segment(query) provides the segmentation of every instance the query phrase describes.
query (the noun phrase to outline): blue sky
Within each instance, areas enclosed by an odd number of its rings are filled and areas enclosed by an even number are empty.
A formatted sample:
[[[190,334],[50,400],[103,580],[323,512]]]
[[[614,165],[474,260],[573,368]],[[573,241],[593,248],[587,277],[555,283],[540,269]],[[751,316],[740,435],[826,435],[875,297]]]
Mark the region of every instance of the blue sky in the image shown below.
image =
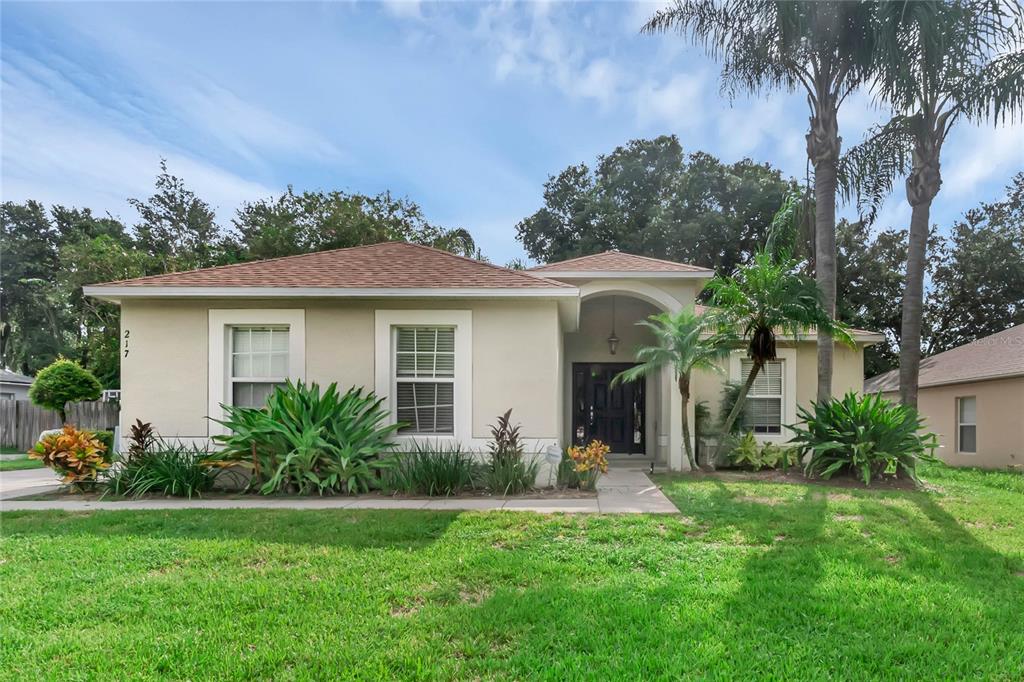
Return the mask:
[[[136,218],[125,199],[148,196],[161,157],[218,211],[219,221],[226,226],[241,202],[273,195],[288,186],[372,193],[388,190],[419,202],[432,222],[469,228],[488,257],[499,263],[522,254],[513,225],[541,206],[542,185],[547,176],[636,138],[675,132],[686,150],[706,150],[729,162],[744,157],[768,162],[799,178],[804,174],[803,136],[807,120],[806,103],[796,94],[729,101],[718,94],[717,66],[676,36],[642,37],[637,30],[658,4],[636,3],[232,3],[2,3],[2,199],[35,199],[109,212],[130,223]],[[980,200],[996,200],[1012,174],[1024,168],[1024,126],[980,129],[961,125],[943,151],[944,186],[933,211],[933,221],[945,227]],[[845,144],[854,144],[880,115],[864,95],[856,95],[846,106],[840,122]],[[904,226],[910,213],[900,192],[883,208],[880,225]]]

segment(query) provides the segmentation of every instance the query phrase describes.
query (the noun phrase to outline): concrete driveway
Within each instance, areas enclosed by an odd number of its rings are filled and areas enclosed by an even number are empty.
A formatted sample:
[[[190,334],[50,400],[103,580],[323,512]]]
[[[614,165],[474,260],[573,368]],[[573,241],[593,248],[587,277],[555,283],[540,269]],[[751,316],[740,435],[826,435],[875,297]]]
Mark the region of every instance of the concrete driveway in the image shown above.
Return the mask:
[[[57,489],[61,480],[48,468],[0,472],[0,500],[7,500],[20,497],[51,492]]]

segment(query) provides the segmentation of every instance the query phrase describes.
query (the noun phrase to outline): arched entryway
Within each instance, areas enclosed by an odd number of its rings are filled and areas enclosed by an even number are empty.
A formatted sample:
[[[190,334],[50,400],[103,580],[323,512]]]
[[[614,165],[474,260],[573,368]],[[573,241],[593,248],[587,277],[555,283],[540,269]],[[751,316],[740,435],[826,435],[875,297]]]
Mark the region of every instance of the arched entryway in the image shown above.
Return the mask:
[[[637,323],[656,313],[681,309],[682,303],[665,291],[642,282],[608,281],[587,283],[581,287],[579,329],[564,335],[563,420],[566,444],[583,443],[595,438],[608,442],[613,448],[613,460],[653,462],[676,470],[686,468],[685,458],[674,454],[675,448],[681,452],[682,439],[678,416],[681,406],[672,371],[668,368],[635,384],[612,388],[609,381],[618,372],[635,363],[635,351],[640,347],[655,342],[651,332]],[[608,339],[614,334],[618,341],[613,354]]]

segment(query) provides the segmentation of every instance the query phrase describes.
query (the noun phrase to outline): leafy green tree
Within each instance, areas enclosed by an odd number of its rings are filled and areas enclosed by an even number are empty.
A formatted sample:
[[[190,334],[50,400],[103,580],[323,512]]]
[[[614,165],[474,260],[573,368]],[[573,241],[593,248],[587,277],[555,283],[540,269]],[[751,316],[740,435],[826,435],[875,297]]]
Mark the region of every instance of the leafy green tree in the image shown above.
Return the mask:
[[[932,287],[925,313],[928,354],[941,352],[1024,323],[1024,171],[1015,175],[1004,199],[968,211],[962,220],[953,226],[951,233],[934,252],[929,261],[937,263],[930,278]]]
[[[815,223],[815,277],[822,294],[822,306],[833,317],[836,311],[835,220],[838,165],[841,147],[837,118],[841,104],[872,72],[875,35],[875,1],[858,0],[677,0],[668,7],[655,13],[642,30],[648,33],[676,31],[703,45],[711,56],[722,60],[722,87],[731,93],[744,91],[756,94],[764,90],[783,89],[805,93],[810,110],[810,129],[806,137],[807,157],[814,169]],[[818,400],[830,399],[834,345],[825,327],[818,336]]]
[[[57,250],[57,235],[43,205],[33,200],[22,204],[4,202],[0,207],[0,264],[2,268],[0,279],[0,323],[7,332],[1,360],[4,366],[13,367],[26,374],[32,374],[66,349],[63,332],[66,326],[52,283],[58,269]]]
[[[643,347],[636,351],[637,364],[615,376],[612,382],[613,387],[620,382],[632,382],[661,371],[665,367],[673,367],[682,401],[681,414],[684,452],[692,470],[696,470],[697,466],[690,439],[690,428],[688,415],[691,375],[694,370],[721,372],[721,361],[728,357],[737,337],[728,328],[723,329],[707,316],[698,314],[691,310],[682,310],[676,313],[660,313],[638,323],[651,331],[656,341],[655,345]]]
[[[116,305],[82,295],[82,287],[94,283],[126,279],[141,276],[151,271],[150,258],[146,253],[108,234],[101,234],[91,238],[85,238],[65,244],[60,250],[61,269],[57,275],[56,286],[63,294],[71,321],[68,329],[74,354],[83,367],[92,370],[104,387],[113,388],[120,386],[120,310]]]
[[[900,390],[902,403],[916,407],[922,345],[924,286],[931,205],[941,186],[940,160],[943,144],[955,123],[964,120],[978,124],[1019,119],[1024,112],[1024,23],[1019,6],[987,0],[917,0],[884,3],[880,6],[875,66],[877,76],[873,88],[879,102],[889,105],[895,113],[892,119],[849,155],[848,185],[874,204],[890,192],[894,179],[906,174],[906,197],[912,208],[900,337]]]
[[[244,260],[276,257],[392,241],[405,241],[431,246],[472,258],[477,251],[473,238],[465,228],[447,229],[432,224],[426,220],[419,205],[409,199],[397,199],[387,192],[374,196],[340,192],[309,191],[297,193],[291,187],[279,197],[247,203],[239,209],[233,223],[238,236],[239,257]]]
[[[161,160],[154,193],[146,199],[131,198],[127,201],[140,215],[135,227],[135,236],[138,247],[150,257],[154,274],[208,267],[222,263],[226,246],[224,236],[216,223],[213,209],[188,188],[182,179],[170,174],[165,160]]]
[[[777,359],[776,336],[780,332],[797,338],[812,328],[826,331],[833,337],[845,343],[853,343],[845,325],[834,320],[824,306],[820,289],[814,280],[798,272],[798,261],[780,259],[768,251],[759,251],[748,265],[741,266],[734,276],[717,276],[707,284],[712,296],[711,301],[723,323],[740,330],[753,366],[741,387],[734,406],[723,422],[723,433],[731,433],[734,423],[745,407],[747,395],[757,376],[766,363]],[[716,459],[721,443],[711,461]]]
[[[797,188],[794,182],[784,180],[778,170],[746,160],[727,165],[707,153],[684,154],[676,136],[663,136],[652,139],[634,140],[598,158],[593,168],[585,164],[574,165],[549,178],[544,187],[544,207],[516,225],[517,235],[531,259],[549,262],[615,249],[648,256],[694,263],[728,272],[749,257],[763,241],[771,218],[787,193]]]
[[[59,412],[62,424],[67,422],[66,407],[68,403],[99,399],[102,393],[102,388],[98,380],[89,372],[81,367],[77,362],[63,358],[59,358],[39,372],[29,390],[29,398],[36,405]]]
[[[885,341],[864,350],[864,371],[867,378],[897,367],[901,326],[900,301],[904,287],[903,265],[906,260],[906,230],[887,229],[874,234],[865,222],[850,222],[843,220],[837,226],[837,317],[853,327],[884,333]]]

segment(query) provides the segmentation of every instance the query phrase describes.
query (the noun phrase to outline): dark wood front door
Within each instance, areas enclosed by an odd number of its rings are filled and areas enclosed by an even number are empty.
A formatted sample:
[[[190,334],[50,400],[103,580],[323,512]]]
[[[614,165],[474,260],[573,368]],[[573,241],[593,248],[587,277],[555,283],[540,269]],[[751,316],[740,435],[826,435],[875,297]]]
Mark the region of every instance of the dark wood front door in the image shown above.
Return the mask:
[[[584,445],[593,440],[599,440],[609,445],[613,454],[645,454],[644,402],[645,380],[628,383],[621,383],[612,388],[611,381],[619,373],[633,365],[618,363],[573,363],[573,442],[577,445]]]

